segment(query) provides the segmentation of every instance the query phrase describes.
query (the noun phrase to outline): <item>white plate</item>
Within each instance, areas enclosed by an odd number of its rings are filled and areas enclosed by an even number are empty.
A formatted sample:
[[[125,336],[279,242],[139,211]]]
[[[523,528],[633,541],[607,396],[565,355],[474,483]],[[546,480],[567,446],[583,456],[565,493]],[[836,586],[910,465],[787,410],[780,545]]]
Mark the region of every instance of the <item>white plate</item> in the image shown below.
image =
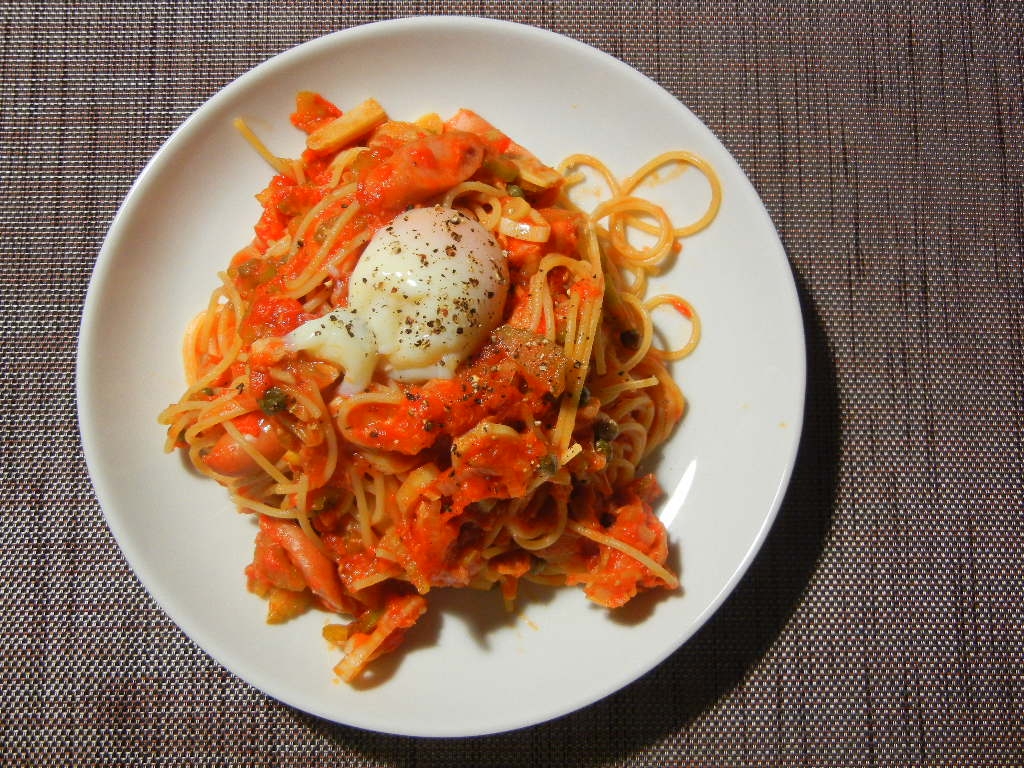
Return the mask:
[[[430,17],[379,23],[340,32],[297,47],[257,67],[218,93],[177,130],[139,176],[109,231],[87,294],[78,361],[79,418],[87,463],[109,525],[137,576],[170,617],[200,646],[234,673],[271,696],[321,717],[363,728],[408,735],[463,736],[517,729],[578,709],[626,685],[672,654],[714,612],[746,570],[774,518],[792,468],[801,427],[805,374],[802,323],[792,275],[775,229],[747,178],[711,132],[670,94],[621,62],[578,42],[539,29],[480,19]],[[303,137],[287,123],[296,90],[318,90],[345,108],[373,95],[395,117],[412,119],[430,110],[449,115],[462,105],[474,109],[551,163],[577,151],[597,154],[622,176],[659,151],[686,147],[711,161],[722,177],[725,201],[712,228],[689,241],[666,281],[698,307],[705,326],[700,350],[675,368],[691,409],[655,468],[667,492],[659,511],[668,528],[685,591],[661,600],[642,600],[617,620],[589,603],[578,590],[529,591],[517,617],[504,616],[495,595],[465,592],[431,595],[433,609],[409,637],[403,650],[380,667],[377,684],[358,691],[336,681],[330,670],[339,657],[319,636],[326,614],[312,614],[280,627],[264,624],[264,602],[245,591],[243,569],[252,557],[253,521],[235,513],[220,486],[187,472],[179,458],[162,453],[163,432],[155,417],[184,387],[179,350],[184,329],[216,284],[215,274],[249,238],[260,209],[253,198],[271,172],[231,127],[232,118],[243,115],[269,146],[285,154],[299,151]]]

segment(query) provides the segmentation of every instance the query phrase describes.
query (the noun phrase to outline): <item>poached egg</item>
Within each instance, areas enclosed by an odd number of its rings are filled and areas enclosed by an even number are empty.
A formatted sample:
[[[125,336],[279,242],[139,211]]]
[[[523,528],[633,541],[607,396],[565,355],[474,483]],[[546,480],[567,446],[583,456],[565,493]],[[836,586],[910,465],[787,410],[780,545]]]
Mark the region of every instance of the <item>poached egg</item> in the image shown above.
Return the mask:
[[[505,257],[490,231],[458,211],[438,205],[406,211],[379,230],[367,245],[349,279],[348,305],[304,324],[285,337],[285,344],[294,351],[304,350],[318,358],[335,363],[346,371],[341,391],[349,395],[364,390],[378,368],[390,379],[407,382],[453,377],[459,364],[479,348],[501,321],[508,292],[509,274]]]

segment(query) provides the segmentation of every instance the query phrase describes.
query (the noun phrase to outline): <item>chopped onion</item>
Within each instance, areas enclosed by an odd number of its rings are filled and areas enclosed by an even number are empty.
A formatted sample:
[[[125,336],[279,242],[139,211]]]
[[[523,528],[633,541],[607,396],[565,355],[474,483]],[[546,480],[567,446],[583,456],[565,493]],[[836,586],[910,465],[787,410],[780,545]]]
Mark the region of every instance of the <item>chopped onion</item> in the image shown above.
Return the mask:
[[[550,233],[550,226],[546,224],[542,226],[528,222],[519,222],[503,217],[502,217],[499,223],[499,231],[508,236],[525,241],[538,243],[545,242],[549,239]]]
[[[521,198],[512,198],[517,202],[503,206],[502,215],[499,221],[499,231],[504,235],[529,242],[540,243],[545,242],[549,239],[551,230],[550,224],[540,214]],[[523,203],[525,211],[515,203]]]

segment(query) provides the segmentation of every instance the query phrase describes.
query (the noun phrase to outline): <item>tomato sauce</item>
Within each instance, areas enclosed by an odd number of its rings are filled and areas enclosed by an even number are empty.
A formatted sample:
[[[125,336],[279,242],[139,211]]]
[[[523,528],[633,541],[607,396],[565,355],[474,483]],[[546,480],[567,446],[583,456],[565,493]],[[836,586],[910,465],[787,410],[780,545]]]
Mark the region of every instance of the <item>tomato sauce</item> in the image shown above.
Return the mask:
[[[492,345],[484,348],[475,361],[452,380],[431,380],[424,384],[402,386],[404,400],[397,404],[376,404],[363,406],[353,410],[349,418],[350,429],[345,436],[352,442],[376,449],[414,455],[433,445],[442,435],[457,436],[487,418],[503,421],[519,419],[524,411],[546,418],[553,416],[553,403],[547,390],[517,374],[504,352]]]

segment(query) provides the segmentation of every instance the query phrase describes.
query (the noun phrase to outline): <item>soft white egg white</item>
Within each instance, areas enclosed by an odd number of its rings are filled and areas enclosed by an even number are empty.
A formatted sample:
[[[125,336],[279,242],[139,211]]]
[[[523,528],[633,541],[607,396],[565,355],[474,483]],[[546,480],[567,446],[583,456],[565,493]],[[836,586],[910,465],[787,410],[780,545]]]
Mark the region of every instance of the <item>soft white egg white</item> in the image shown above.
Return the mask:
[[[390,379],[409,382],[452,377],[458,365],[480,347],[501,320],[508,290],[508,267],[503,253],[491,234],[477,222],[452,209],[438,206],[408,210],[378,231],[366,247],[349,280],[348,306],[304,324],[286,337],[287,346],[337,364],[345,370],[342,390],[351,393],[364,390],[378,367]]]

